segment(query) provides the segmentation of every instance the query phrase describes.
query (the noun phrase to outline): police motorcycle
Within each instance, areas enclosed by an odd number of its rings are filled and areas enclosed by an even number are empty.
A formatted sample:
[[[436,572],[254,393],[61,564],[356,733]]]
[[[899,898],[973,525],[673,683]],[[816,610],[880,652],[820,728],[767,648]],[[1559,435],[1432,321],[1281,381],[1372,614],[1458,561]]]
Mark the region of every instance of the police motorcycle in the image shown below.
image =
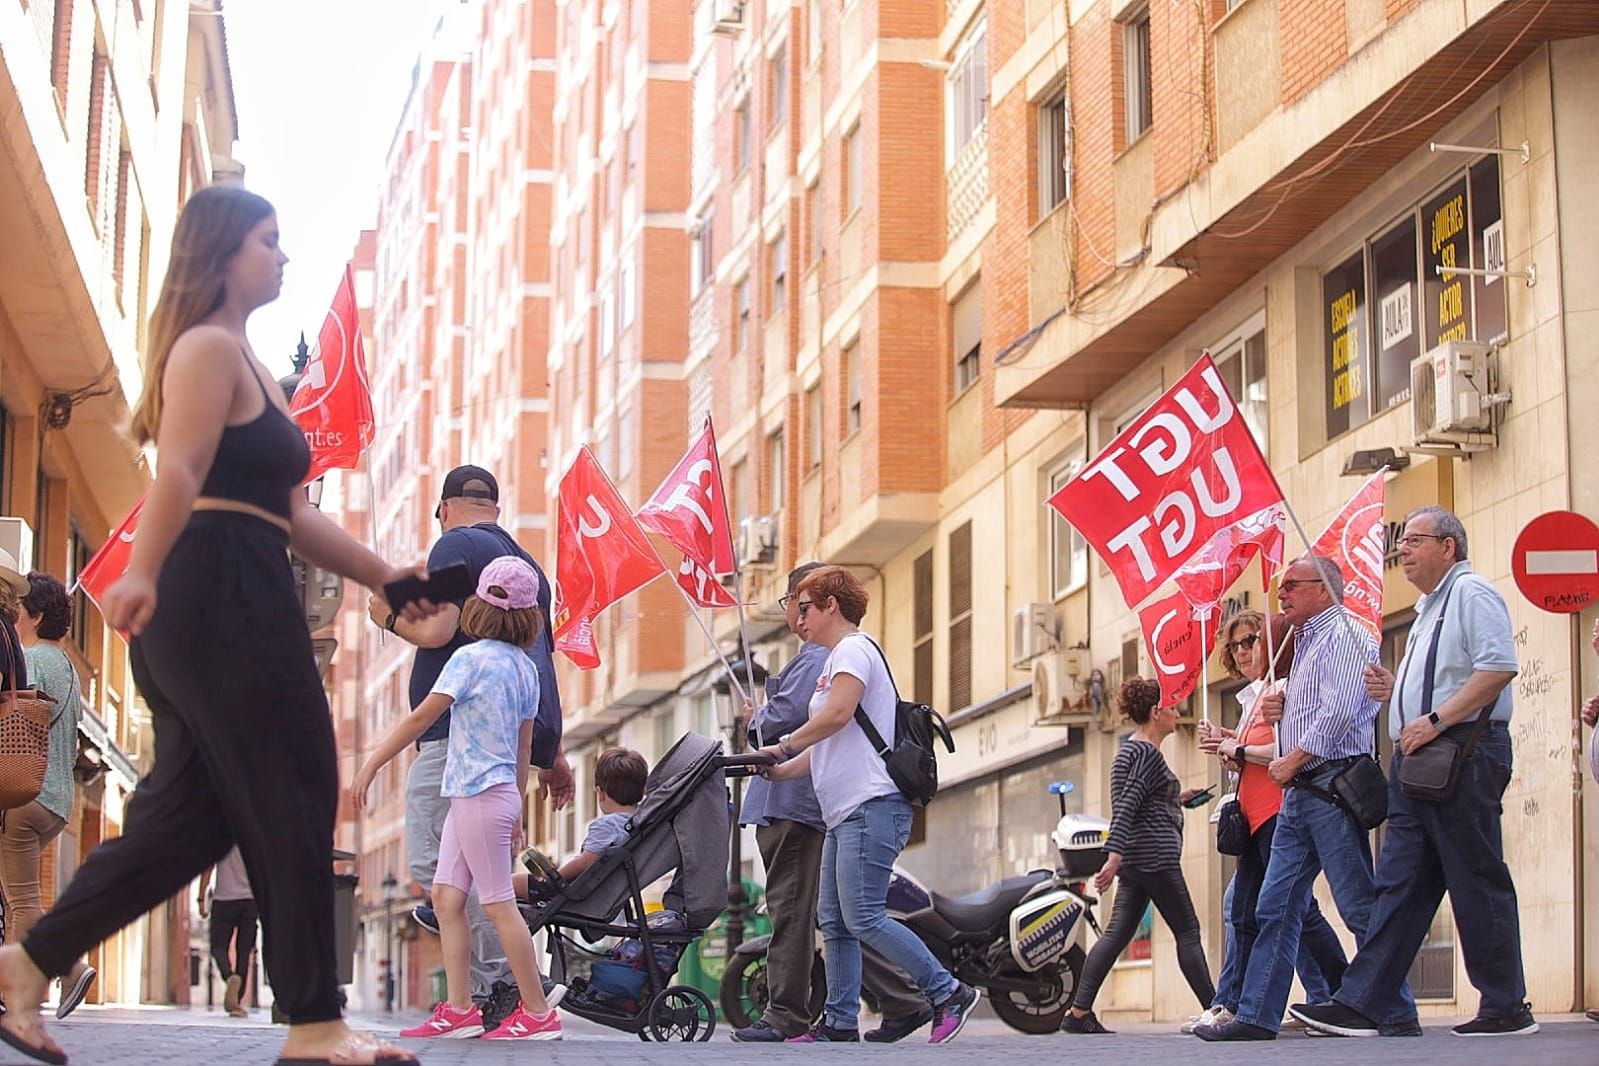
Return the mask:
[[[1060,859],[1056,870],[1037,870],[1000,880],[966,896],[941,896],[901,867],[894,867],[887,895],[887,914],[905,924],[958,979],[983,991],[999,1018],[1019,1032],[1041,1034],[1056,1032],[1073,1000],[1086,958],[1086,926],[1101,934],[1087,882],[1102,866],[1110,822],[1100,817],[1066,813],[1066,797],[1075,790],[1071,781],[1050,784],[1062,815],[1051,836]],[[745,940],[729,959],[721,979],[720,999],[724,1015],[735,1028],[747,1025],[762,1016],[767,1000],[765,967],[770,935]],[[813,964],[810,1007],[813,1018],[820,1016],[827,992],[823,956],[819,949]]]

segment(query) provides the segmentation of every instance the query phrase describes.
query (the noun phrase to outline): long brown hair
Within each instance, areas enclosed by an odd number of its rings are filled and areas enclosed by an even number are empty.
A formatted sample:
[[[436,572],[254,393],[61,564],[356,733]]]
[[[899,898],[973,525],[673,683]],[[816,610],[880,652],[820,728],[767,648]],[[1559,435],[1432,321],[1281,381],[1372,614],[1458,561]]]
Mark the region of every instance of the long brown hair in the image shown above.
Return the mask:
[[[225,269],[251,229],[275,212],[271,204],[262,197],[235,186],[213,185],[197,191],[185,204],[175,225],[170,262],[151,315],[143,394],[133,414],[130,429],[137,443],[143,445],[156,438],[163,407],[163,377],[176,338],[217,310],[225,300]]]

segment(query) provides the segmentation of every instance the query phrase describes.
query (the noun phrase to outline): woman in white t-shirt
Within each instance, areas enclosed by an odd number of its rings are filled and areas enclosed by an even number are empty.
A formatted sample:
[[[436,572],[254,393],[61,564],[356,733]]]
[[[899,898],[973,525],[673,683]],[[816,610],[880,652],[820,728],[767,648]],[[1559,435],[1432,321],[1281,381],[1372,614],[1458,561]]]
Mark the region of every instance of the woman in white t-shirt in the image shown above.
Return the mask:
[[[893,738],[898,698],[881,649],[859,629],[869,598],[859,581],[842,567],[828,566],[810,572],[796,590],[800,635],[830,651],[811,701],[809,722],[764,750],[780,763],[766,773],[773,780],[793,779],[809,773],[826,824],[818,912],[826,947],[828,996],[823,1018],[808,1032],[789,1042],[857,1041],[862,941],[908,973],[929,1001],[933,1044],[950,1040],[960,1031],[977,1000],[977,992],[951,975],[912,932],[886,915],[886,898],[892,866],[907,843],[912,819],[911,807],[888,774],[885,764],[854,719],[857,706],[865,711],[881,736]]]

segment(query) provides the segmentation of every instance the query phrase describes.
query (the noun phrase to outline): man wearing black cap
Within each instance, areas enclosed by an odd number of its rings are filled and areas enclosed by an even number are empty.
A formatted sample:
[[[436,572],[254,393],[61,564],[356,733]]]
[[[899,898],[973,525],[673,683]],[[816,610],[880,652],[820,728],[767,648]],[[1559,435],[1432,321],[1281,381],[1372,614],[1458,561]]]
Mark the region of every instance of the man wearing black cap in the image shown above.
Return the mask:
[[[562,716],[548,625],[551,612],[550,583],[536,561],[499,524],[499,487],[493,474],[480,467],[465,464],[447,474],[435,514],[444,532],[430,550],[427,566],[432,571],[463,563],[470,569],[473,587],[486,564],[503,555],[518,555],[540,574],[539,604],[547,624],[538,642],[529,651],[540,679],[540,705],[535,722],[532,761],[539,769],[540,788],[560,808],[572,800],[575,790],[571,769],[561,749]],[[406,836],[409,876],[426,888],[432,885],[437,865],[438,847],[450,801],[440,795],[451,717],[447,710],[423,736],[407,777]],[[428,696],[453,651],[472,640],[459,630],[461,600],[421,622],[411,623],[397,617],[379,592],[368,603],[372,621],[417,647],[409,680],[409,703],[413,710]],[[493,926],[472,895],[467,906],[472,930],[471,980],[473,997],[481,1001],[486,1024],[514,1008],[520,998]],[[431,908],[422,906],[412,913],[420,925],[437,932]]]

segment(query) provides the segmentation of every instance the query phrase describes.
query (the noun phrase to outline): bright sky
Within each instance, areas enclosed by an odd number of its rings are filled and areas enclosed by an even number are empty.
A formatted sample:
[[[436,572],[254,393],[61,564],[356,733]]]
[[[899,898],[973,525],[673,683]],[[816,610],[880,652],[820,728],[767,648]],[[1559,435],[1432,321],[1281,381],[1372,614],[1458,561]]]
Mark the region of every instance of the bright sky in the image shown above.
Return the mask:
[[[254,348],[274,373],[286,374],[301,330],[313,346],[346,260],[352,255],[360,229],[374,225],[386,153],[409,89],[412,70],[443,9],[454,0],[224,0],[225,23],[240,129],[236,155],[245,165],[245,185],[273,202],[278,212],[284,250],[290,258],[280,299],[252,315],[250,333]]]

